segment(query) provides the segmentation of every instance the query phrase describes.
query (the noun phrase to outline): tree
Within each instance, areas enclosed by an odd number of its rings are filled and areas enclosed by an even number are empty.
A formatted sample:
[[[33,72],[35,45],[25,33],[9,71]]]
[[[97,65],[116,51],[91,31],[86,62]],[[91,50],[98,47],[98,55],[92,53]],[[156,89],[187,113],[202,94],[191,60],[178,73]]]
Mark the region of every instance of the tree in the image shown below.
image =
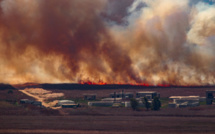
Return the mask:
[[[8,94],[13,94],[13,90],[11,88],[9,91],[8,89]]]
[[[133,98],[130,99],[131,106],[133,110],[137,110],[139,104],[137,100]]]
[[[147,110],[147,112],[150,107],[150,103],[148,101],[147,97],[144,97],[142,101],[144,105],[144,106]]]
[[[161,103],[158,97],[154,97],[153,101],[152,102],[152,108],[151,106],[152,110],[158,111],[159,109],[160,111]]]

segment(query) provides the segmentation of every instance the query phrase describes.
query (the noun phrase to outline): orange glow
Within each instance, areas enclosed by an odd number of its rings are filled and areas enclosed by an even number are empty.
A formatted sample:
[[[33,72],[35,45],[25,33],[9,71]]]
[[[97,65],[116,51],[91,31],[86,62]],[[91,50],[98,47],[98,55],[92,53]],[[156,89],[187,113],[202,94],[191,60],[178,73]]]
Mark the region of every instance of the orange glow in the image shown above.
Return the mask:
[[[89,81],[80,81],[79,84],[83,84],[94,85],[104,85],[108,84],[102,81],[94,82],[87,80]]]
[[[89,80],[87,81],[80,81],[79,84],[95,85],[105,85],[112,84],[125,85],[140,86],[148,87],[151,86],[165,87],[169,87],[172,85],[168,84],[159,84],[155,85],[146,83],[125,83],[119,82],[111,83],[107,83],[100,80],[97,82],[93,82]]]
[[[159,84],[156,86],[165,87],[170,87],[170,85],[168,84]]]

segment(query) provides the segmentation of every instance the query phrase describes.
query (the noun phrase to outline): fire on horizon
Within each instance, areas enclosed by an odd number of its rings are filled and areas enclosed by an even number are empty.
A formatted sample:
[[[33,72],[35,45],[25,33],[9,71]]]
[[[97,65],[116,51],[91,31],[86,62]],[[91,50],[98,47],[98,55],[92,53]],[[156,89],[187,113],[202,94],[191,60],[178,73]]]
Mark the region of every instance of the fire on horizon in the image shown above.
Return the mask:
[[[76,83],[101,84],[114,84],[171,85],[215,85],[215,3],[210,0],[105,0],[0,0],[0,82],[13,84],[29,82],[46,83],[65,82]]]

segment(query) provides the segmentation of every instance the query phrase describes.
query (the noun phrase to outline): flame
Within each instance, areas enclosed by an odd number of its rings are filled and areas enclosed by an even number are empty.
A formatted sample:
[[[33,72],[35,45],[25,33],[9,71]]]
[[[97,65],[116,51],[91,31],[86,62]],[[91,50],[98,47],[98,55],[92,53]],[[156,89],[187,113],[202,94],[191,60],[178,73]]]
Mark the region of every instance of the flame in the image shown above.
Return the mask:
[[[85,81],[79,81],[79,84],[94,85],[106,85],[110,84],[125,85],[140,86],[147,87],[152,86],[165,87],[169,87],[172,85],[168,84],[159,84],[155,85],[146,83],[123,83],[119,82],[109,83],[104,82],[100,80],[98,82],[94,82],[89,80]]]
[[[100,80],[98,82],[94,82],[87,80],[89,81],[79,81],[79,84],[83,84],[92,85],[105,85],[108,84]]]

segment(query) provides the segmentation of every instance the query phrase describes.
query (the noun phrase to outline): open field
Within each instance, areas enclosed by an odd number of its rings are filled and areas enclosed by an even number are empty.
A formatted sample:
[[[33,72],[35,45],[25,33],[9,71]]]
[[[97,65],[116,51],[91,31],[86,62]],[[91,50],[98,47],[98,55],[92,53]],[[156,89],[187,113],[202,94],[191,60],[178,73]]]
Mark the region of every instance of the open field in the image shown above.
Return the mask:
[[[147,111],[143,108],[140,108],[139,111],[133,111],[132,109],[123,107],[118,108],[106,107],[89,107],[85,105],[79,108],[74,109],[72,108],[68,108],[56,110],[27,105],[22,105],[18,103],[21,98],[34,99],[17,90],[13,90],[13,94],[7,92],[10,90],[0,90],[0,134],[66,134],[90,134],[88,133],[97,134],[117,134],[152,133],[166,133],[173,134],[188,133],[203,134],[207,133],[211,134],[215,133],[215,105],[210,106],[204,105],[199,106],[199,107],[175,109],[167,108],[163,108],[159,111]],[[206,90],[212,90],[212,88],[161,88],[149,89],[125,89],[124,92],[131,92],[135,93],[136,91],[151,90],[160,92],[163,99],[173,95],[197,95],[204,96]],[[108,97],[109,93],[121,91],[120,89],[110,90],[107,89],[103,90],[51,90],[55,93],[63,93],[66,95],[61,99],[77,99],[82,100],[84,93],[93,93],[97,94],[98,98]]]
[[[68,96],[73,97],[83,97],[83,94],[90,93],[97,94],[98,97],[106,97],[110,94],[108,93],[113,93],[114,91],[119,92],[123,90],[126,92],[132,92],[134,93],[138,91],[156,91],[160,93],[161,95],[161,97],[178,96],[187,95],[194,95],[205,96],[205,91],[208,90],[215,90],[215,86],[194,86],[188,87],[178,86],[160,87],[152,86],[148,86],[128,85],[96,85],[76,84],[35,84],[31,83],[29,84],[19,85],[15,85],[13,86],[19,89],[32,88],[41,88],[57,92],[64,92],[68,94]]]
[[[191,117],[172,117],[150,116],[86,116],[82,115],[82,116],[35,116],[0,116],[0,121],[4,122],[0,127],[0,133],[13,133],[12,130],[16,130],[16,132],[25,133],[25,131],[28,133],[35,133],[33,132],[42,133],[48,133],[45,131],[50,131],[50,133],[56,133],[60,132],[69,133],[75,132],[86,133],[95,133],[93,132],[102,133],[119,133],[119,132],[123,133],[127,132],[128,133],[210,133],[214,133],[215,122],[215,118]],[[38,132],[36,131],[43,130],[45,132]]]
[[[141,91],[155,91],[159,92],[161,97],[163,98],[171,96],[179,96],[194,95],[198,95],[202,97],[205,97],[205,91],[208,90],[215,90],[215,88],[180,88],[146,88],[142,89],[124,89],[124,92],[130,92],[135,94],[136,92]],[[96,94],[97,96],[97,98],[109,97],[109,94],[112,93],[116,92],[120,92],[123,90],[121,89],[114,89],[92,90],[61,90],[55,89],[51,91],[55,92],[64,93],[67,99],[68,98],[83,98],[83,95],[86,94]]]

